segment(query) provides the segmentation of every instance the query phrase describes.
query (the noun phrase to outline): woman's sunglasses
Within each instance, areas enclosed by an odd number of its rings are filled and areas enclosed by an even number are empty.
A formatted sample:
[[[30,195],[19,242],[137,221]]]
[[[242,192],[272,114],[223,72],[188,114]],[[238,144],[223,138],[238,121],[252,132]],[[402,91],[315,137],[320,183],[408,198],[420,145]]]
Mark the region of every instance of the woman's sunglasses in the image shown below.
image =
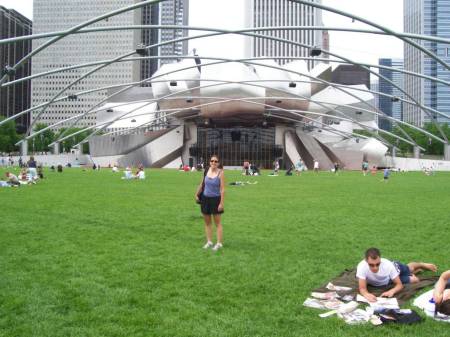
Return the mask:
[[[209,162],[214,163],[218,163],[218,160],[212,160]]]

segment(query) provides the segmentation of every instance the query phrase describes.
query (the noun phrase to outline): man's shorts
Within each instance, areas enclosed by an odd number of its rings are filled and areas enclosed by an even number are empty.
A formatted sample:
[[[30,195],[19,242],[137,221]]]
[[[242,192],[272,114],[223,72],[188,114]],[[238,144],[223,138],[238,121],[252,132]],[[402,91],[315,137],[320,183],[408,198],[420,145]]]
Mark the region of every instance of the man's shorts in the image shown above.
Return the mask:
[[[403,284],[407,284],[410,283],[410,278],[411,274],[410,270],[408,266],[397,261],[393,261],[394,264],[399,274],[400,279]]]

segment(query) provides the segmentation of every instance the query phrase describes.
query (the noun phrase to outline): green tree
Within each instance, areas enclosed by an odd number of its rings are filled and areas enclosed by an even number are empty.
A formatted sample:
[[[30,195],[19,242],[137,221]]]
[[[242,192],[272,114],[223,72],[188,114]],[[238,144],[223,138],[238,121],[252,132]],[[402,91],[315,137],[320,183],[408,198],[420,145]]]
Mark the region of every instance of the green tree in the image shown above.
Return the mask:
[[[45,152],[50,151],[49,144],[51,144],[55,139],[55,133],[53,130],[49,129],[43,132],[35,137],[34,140],[34,150],[37,151],[41,151]],[[41,123],[37,123],[34,129],[35,133],[47,127],[48,125]]]
[[[18,147],[14,145],[19,141],[19,137],[16,131],[16,124],[14,120],[11,120],[0,126],[0,151],[10,153],[18,150]],[[5,118],[0,116],[0,120],[4,120]]]
[[[61,145],[61,149],[65,152],[70,152],[73,147],[87,137],[91,132],[92,131],[88,130],[80,133],[63,141]],[[60,130],[59,135],[65,134],[65,136],[66,136],[71,134],[83,130],[80,128],[71,128],[67,129],[63,128],[61,129]],[[82,152],[85,153],[89,153],[89,145],[90,144],[87,143],[83,144]]]
[[[420,146],[425,148],[425,154],[436,155],[443,155],[443,143],[436,140],[420,131],[408,126],[402,125],[401,128]],[[393,137],[385,137],[394,144],[397,144],[397,146],[403,154],[409,153],[413,153],[413,146],[401,141],[397,142]],[[432,134],[442,138],[442,137],[436,126],[432,123],[425,123],[423,129],[427,131]],[[450,129],[448,124],[441,124],[441,128],[448,138],[450,138]],[[406,138],[402,131],[400,130],[397,126],[393,128],[392,133],[401,137]]]

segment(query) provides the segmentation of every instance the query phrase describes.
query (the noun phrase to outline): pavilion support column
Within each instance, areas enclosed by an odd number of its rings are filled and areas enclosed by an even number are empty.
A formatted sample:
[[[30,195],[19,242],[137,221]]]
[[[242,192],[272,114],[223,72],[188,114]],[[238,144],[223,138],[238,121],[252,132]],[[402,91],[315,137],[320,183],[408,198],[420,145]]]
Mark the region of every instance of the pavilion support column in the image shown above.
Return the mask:
[[[20,150],[21,156],[25,156],[24,157],[28,155],[28,142],[29,141],[25,140],[20,144]]]
[[[444,146],[444,160],[446,160],[450,161],[450,145],[449,143],[445,143]]]
[[[414,158],[420,158],[420,148],[418,146],[414,146],[413,150],[414,152]]]
[[[53,154],[60,154],[60,143],[58,142],[54,144],[53,147]]]

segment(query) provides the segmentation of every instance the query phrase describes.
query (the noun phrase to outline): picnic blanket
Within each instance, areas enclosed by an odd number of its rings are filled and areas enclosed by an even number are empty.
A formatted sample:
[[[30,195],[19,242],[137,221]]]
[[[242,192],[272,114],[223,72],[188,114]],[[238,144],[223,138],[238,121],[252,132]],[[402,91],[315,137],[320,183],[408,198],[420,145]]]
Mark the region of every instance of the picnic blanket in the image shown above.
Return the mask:
[[[330,281],[325,283],[324,285],[314,290],[316,292],[330,292],[326,287],[329,282],[336,286],[340,286],[352,288],[352,291],[343,292],[344,295],[348,294],[355,296],[358,294],[358,281],[356,277],[356,269],[347,269],[335,278]],[[426,287],[434,285],[437,281],[439,277],[437,276],[419,276],[420,281],[418,283],[408,284],[404,284],[404,288],[399,292],[395,296],[397,299],[400,306],[402,305],[416,294],[420,290]],[[376,287],[368,286],[368,291],[378,296],[385,291],[393,287],[389,285],[384,287]]]

